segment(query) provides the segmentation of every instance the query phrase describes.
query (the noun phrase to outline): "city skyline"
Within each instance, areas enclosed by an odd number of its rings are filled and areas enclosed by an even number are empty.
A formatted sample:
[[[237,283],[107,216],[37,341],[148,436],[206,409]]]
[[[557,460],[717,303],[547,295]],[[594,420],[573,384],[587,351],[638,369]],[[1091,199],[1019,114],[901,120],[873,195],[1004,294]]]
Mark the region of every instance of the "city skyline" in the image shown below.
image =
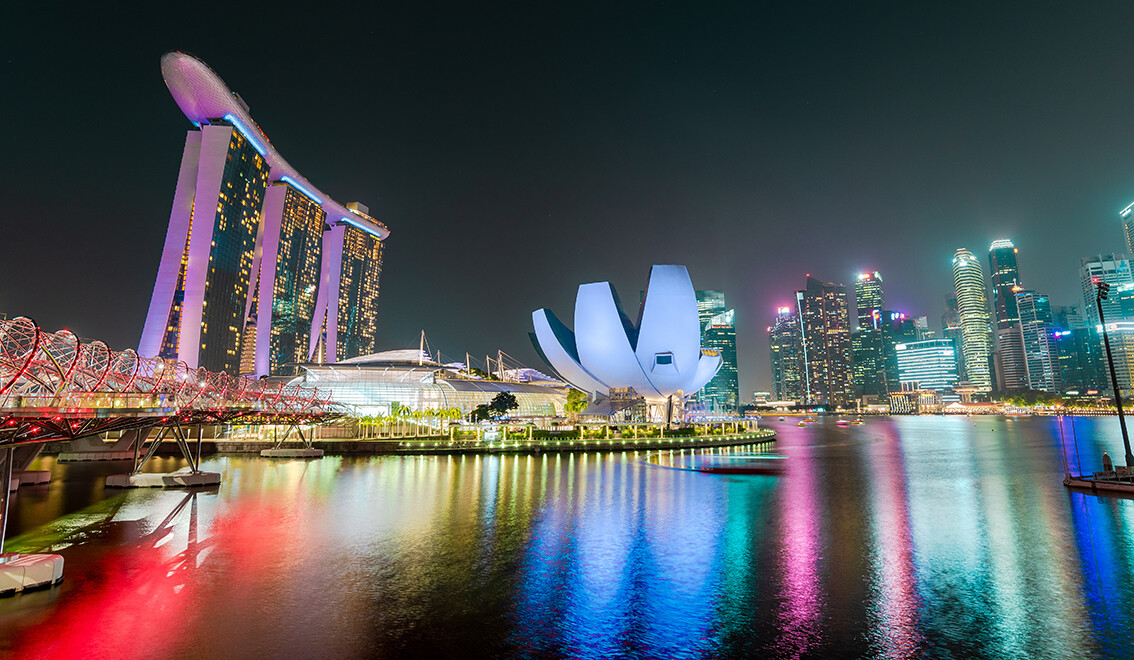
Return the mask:
[[[557,284],[602,278],[630,291],[651,263],[688,263],[702,286],[727,292],[736,311],[741,392],[769,389],[766,328],[805,272],[848,285],[857,272],[885,273],[888,307],[938,319],[953,249],[966,245],[978,255],[991,240],[1007,237],[1027,256],[1026,283],[1058,304],[1078,304],[1076,270],[1080,257],[1126,250],[1119,213],[1134,199],[1134,127],[1124,113],[1132,57],[1116,46],[1134,9],[1116,6],[1089,13],[1046,13],[989,7],[973,22],[958,8],[912,8],[896,18],[879,9],[824,8],[820,22],[796,8],[655,8],[642,12],[577,8],[552,19],[468,9],[429,15],[418,9],[365,10],[356,18],[368,37],[336,49],[298,46],[284,66],[267,66],[243,43],[223,35],[202,16],[130,15],[65,22],[50,46],[18,34],[4,65],[13,98],[21,98],[20,130],[7,135],[2,187],[5,222],[25,227],[0,253],[9,273],[42,272],[19,289],[0,289],[0,309],[125,347],[137,344],[159,254],[185,128],[153,64],[163,51],[182,48],[212,63],[246,100],[274,142],[337,199],[366,199],[374,215],[397,227],[385,265],[377,350],[412,345],[423,327],[443,350],[492,354],[499,347],[538,367],[524,333],[531,307],[570,305],[573,287]],[[436,259],[439,249],[483,260],[475,277],[460,278]],[[92,122],[91,108],[128,108],[129,127],[112,131]],[[852,46],[847,25],[868,31],[882,18],[890,26],[868,47]],[[316,17],[309,26],[314,36],[337,34],[339,24]],[[507,292],[491,314],[483,313],[485,289]],[[601,245],[561,240],[567,229],[580,237],[603,235]],[[48,135],[74,148],[61,152],[37,146]],[[312,95],[300,81],[316,81],[339,95]],[[951,27],[928,42],[916,35],[938,23]],[[282,29],[283,19],[255,15],[266,31]],[[705,241],[671,240],[692,226]],[[1090,77],[1056,63],[1089,63]],[[92,254],[118,252],[129,258],[98,261]],[[61,89],[84,103],[59,103]],[[549,25],[535,40],[525,26]],[[580,36],[595,47],[578,52]],[[399,35],[425,33],[419,43]]]

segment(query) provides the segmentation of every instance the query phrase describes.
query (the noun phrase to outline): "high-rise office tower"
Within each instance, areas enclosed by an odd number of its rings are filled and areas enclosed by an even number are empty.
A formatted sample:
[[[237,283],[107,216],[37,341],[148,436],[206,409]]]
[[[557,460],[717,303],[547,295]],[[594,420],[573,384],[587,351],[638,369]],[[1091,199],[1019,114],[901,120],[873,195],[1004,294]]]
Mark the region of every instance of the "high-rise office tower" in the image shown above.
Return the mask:
[[[727,310],[724,293],[720,291],[710,290],[697,290],[695,294],[697,302],[698,314],[702,331],[706,328],[713,317]]]
[[[1134,254],[1134,202],[1126,207],[1120,212],[1120,216],[1123,226],[1124,234],[1127,250],[1127,254]]]
[[[887,369],[887,357],[888,341],[884,331],[883,314],[884,301],[883,280],[880,274],[875,271],[858,275],[854,286],[857,317],[857,327],[851,337],[853,376],[856,395],[870,397],[885,396],[890,389]]]
[[[706,404],[712,410],[725,412],[737,411],[739,404],[739,394],[734,310],[730,309],[711,317],[702,334],[702,346],[708,349],[716,349],[722,358],[722,366],[716,374],[700,391],[700,401]]]
[[[953,341],[956,350],[954,351],[957,361],[957,371],[959,378],[964,378],[965,371],[962,351],[960,349],[962,344],[960,326],[960,318],[956,294],[955,292],[945,298],[944,311],[942,317],[942,337]]]
[[[849,409],[853,404],[854,392],[849,312],[845,284],[824,283],[809,275],[806,281],[806,289],[797,292],[797,305],[800,321],[805,364],[806,394],[809,404]]]
[[[719,350],[722,358],[722,367],[710,382],[697,393],[697,400],[710,410],[717,411],[735,411],[739,404],[739,388],[738,384],[734,319],[734,310],[727,309],[724,292],[715,290],[695,290],[703,347]]]
[[[997,327],[1006,327],[1018,320],[1018,311],[1016,306],[1015,291],[1021,288],[1017,260],[1018,251],[1010,240],[1001,239],[991,242],[989,252],[990,275],[993,297],[993,309]]]
[[[996,384],[1001,391],[1013,391],[1027,388],[1027,370],[1018,311],[1014,294],[1021,289],[1017,260],[1018,251],[1010,240],[1001,239],[992,242],[989,251],[990,276],[992,285],[996,358],[994,363]]]
[[[778,401],[792,401],[801,402],[805,400],[805,381],[803,351],[799,320],[795,310],[791,307],[779,307],[774,325],[768,328],[770,352],[770,360],[774,399]]]
[[[863,397],[884,397],[892,388],[897,386],[896,379],[891,378],[892,372],[888,358],[890,340],[884,328],[857,329],[851,336],[852,370],[856,396]]]
[[[900,385],[909,389],[924,389],[942,392],[951,392],[959,378],[956,368],[955,346],[950,339],[932,339],[898,344],[894,348],[897,360]],[[959,399],[954,395],[949,395],[950,400]]]
[[[317,335],[336,337],[339,316],[319,317],[317,301],[326,297],[322,310],[341,303],[373,316],[372,306],[327,290],[341,274],[334,270],[346,262],[353,245],[333,237],[359,231],[365,244],[380,257],[364,260],[354,274],[357,288],[376,293],[380,270],[381,242],[389,233],[385,226],[363,213],[339,204],[314,187],[282,158],[250,115],[248,107],[204,62],[183,53],[167,53],[161,60],[162,74],[173,97],[194,127],[187,134],[159,270],[139,348],[139,354],[181,360],[193,367],[256,375],[295,373],[293,364],[310,360]],[[357,355],[336,344],[327,360]],[[372,343],[375,325],[360,324]]]
[[[1028,389],[1051,392],[1059,392],[1062,388],[1062,379],[1060,371],[1057,349],[1054,343],[1054,327],[1048,296],[1029,290],[1018,290],[1015,295],[1020,319],[1020,327],[1026,363]]]
[[[1080,276],[1084,317],[1089,325],[1098,325],[1099,319],[1096,303],[1096,282],[1103,282],[1109,284],[1115,292],[1124,285],[1134,284],[1129,261],[1126,255],[1117,254],[1101,255],[1081,259]],[[1121,298],[1117,295],[1112,295],[1102,302],[1104,314],[1108,322],[1124,319],[1124,310]]]
[[[884,307],[883,281],[881,275],[876,271],[869,273],[860,273],[854,287],[857,312],[858,329],[879,329],[881,322],[881,313]]]
[[[1106,363],[1102,341],[1095,327],[1081,326],[1063,329],[1056,329],[1052,334],[1057,353],[1061,380],[1064,390],[1070,393],[1084,394],[1105,391],[1109,388]]]
[[[954,283],[956,288],[960,323],[961,345],[965,369],[964,379],[977,391],[991,391],[991,377],[989,359],[992,352],[990,332],[991,322],[986,290],[986,283],[980,263],[968,249],[961,248],[956,251],[953,260]]]

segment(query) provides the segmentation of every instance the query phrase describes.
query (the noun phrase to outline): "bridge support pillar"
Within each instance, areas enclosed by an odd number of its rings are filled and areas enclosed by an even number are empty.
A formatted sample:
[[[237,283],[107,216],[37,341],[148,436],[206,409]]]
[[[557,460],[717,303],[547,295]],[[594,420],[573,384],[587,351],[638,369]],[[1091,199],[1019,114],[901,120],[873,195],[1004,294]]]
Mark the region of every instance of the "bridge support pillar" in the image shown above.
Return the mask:
[[[133,470],[129,474],[109,475],[106,480],[106,486],[120,488],[147,487],[188,487],[216,485],[220,483],[220,473],[199,471],[199,446],[196,455],[190,448],[186,437],[179,424],[171,427],[162,427],[157,436],[150,444],[140,462],[135,458]],[[144,465],[155,455],[158,448],[167,435],[172,435],[189,466],[170,473],[146,473],[141,471]],[[141,443],[137,443],[133,455],[136,456],[141,447]],[[198,442],[201,437],[198,431]]]
[[[279,439],[273,448],[261,450],[261,457],[317,458],[324,456],[324,450],[315,448],[310,440],[304,435],[300,426],[292,423],[283,437]],[[293,429],[295,429],[304,445],[302,448],[282,448],[282,445]]]

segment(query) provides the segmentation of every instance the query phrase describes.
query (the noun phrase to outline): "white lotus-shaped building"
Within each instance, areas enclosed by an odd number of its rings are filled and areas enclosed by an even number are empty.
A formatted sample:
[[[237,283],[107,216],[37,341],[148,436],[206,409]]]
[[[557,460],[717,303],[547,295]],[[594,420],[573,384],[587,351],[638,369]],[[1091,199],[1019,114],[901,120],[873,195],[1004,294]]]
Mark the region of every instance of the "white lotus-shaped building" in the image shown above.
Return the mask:
[[[578,288],[575,309],[575,331],[571,331],[548,309],[542,308],[533,312],[534,340],[546,361],[562,378],[583,391],[604,396],[613,388],[631,387],[648,401],[696,393],[720,370],[722,359],[716,351],[700,348],[701,331],[694,289],[687,268],[679,265],[653,265],[636,324],[632,324],[622,309],[615,291],[609,282],[585,283]]]

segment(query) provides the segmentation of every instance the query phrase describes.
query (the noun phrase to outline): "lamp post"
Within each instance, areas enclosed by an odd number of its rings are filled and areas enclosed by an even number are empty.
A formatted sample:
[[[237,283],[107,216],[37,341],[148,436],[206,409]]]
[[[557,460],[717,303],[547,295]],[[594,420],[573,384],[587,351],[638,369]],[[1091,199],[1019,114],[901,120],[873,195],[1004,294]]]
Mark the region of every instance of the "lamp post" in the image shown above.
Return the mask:
[[[1104,338],[1104,343],[1107,355],[1108,364],[1124,443],[1126,466],[1134,466],[1134,455],[1132,455],[1128,433],[1124,418],[1120,391],[1114,366],[1111,348],[1102,308],[1101,301],[1108,298],[1110,284],[1096,280],[1097,290],[1096,303]]]

